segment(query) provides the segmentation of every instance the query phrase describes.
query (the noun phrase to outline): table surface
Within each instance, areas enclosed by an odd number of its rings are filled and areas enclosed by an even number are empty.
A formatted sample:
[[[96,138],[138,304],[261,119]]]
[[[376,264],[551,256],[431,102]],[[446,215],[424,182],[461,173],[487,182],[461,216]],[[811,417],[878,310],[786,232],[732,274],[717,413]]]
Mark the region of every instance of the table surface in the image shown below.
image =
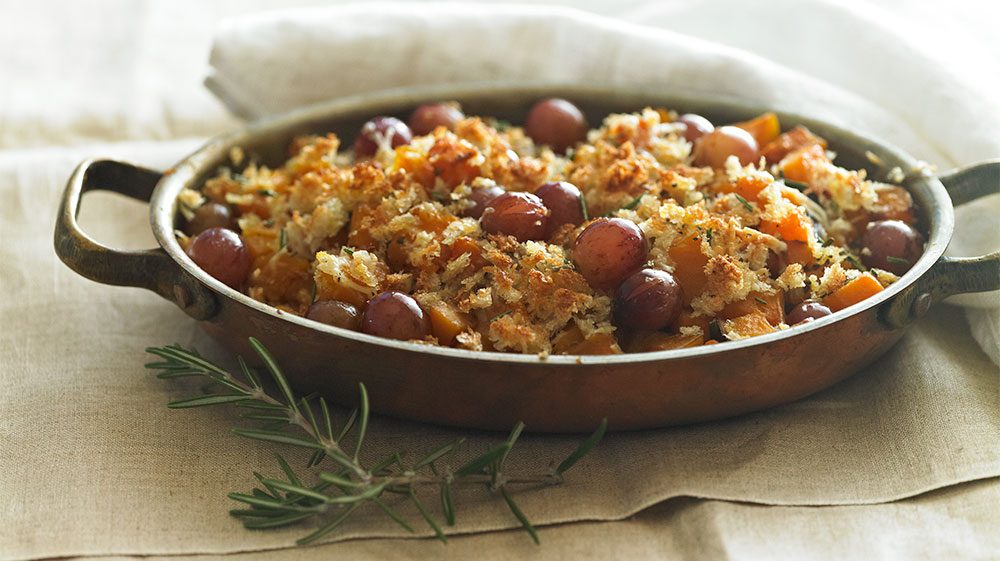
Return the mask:
[[[0,163],[43,158],[56,147],[67,147],[61,154],[99,153],[118,142],[137,144],[181,141],[179,147],[238,125],[201,86],[212,32],[222,17],[285,6],[277,0],[144,1],[116,0],[82,3],[65,0],[28,3],[0,0],[6,30],[0,41]],[[577,558],[782,558],[795,559],[992,557],[1000,547],[995,528],[1000,518],[993,510],[1000,497],[1000,481],[994,478],[955,486],[887,504],[820,507],[770,506],[692,498],[671,499],[620,522],[562,524],[545,529],[545,542],[540,551],[517,532],[508,531],[454,538],[446,550],[434,541],[382,539],[353,541],[304,550],[240,554],[241,559],[303,559],[340,554],[352,558],[389,556],[397,558],[454,557],[506,558],[540,554]],[[983,85],[1000,86],[1000,44],[994,37],[996,19],[972,0],[947,3],[947,7],[915,0],[894,0],[880,3],[916,29],[932,30],[940,40],[940,57],[951,57],[957,68],[978,69]],[[567,2],[557,2],[627,19],[640,17],[646,2],[640,0]],[[825,527],[851,528],[850,533],[833,535]],[[138,248],[146,244],[145,240],[131,240]],[[298,5],[330,3],[310,1]]]

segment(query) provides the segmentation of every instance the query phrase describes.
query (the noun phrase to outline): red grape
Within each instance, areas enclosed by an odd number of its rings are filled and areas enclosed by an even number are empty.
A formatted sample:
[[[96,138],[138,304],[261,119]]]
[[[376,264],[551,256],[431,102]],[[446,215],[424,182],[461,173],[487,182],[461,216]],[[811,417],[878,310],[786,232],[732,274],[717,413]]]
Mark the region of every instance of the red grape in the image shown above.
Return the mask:
[[[736,155],[743,166],[759,160],[759,147],[753,136],[745,130],[734,126],[722,126],[701,137],[695,144],[694,157],[695,164],[701,166],[710,166],[717,169],[724,168],[725,162],[730,155]]]
[[[692,143],[703,136],[711,132],[715,129],[714,125],[707,119],[700,115],[690,113],[679,116],[675,122],[684,124],[685,128],[683,134],[684,138]]]
[[[241,237],[230,229],[215,227],[206,230],[197,235],[193,240],[187,251],[192,260],[213,277],[233,288],[239,289],[250,272],[251,266],[251,256]]]
[[[671,273],[657,269],[646,268],[632,274],[619,285],[615,292],[614,318],[617,325],[636,329],[651,330],[659,330],[672,323],[680,313],[681,305],[681,288]]]
[[[550,182],[542,185],[535,191],[535,195],[540,198],[544,205],[550,210],[549,223],[549,228],[554,229],[564,224],[580,225],[584,222],[582,195],[581,191],[572,183],[564,182]]]
[[[624,279],[643,265],[647,258],[647,242],[641,230],[633,222],[620,218],[604,218],[591,223],[578,236],[572,252],[572,258],[578,270],[593,287],[600,289],[610,289],[615,287]]]
[[[536,144],[547,145],[555,152],[562,153],[568,148],[585,139],[588,129],[584,115],[575,105],[565,99],[551,98],[536,103],[530,110],[525,120],[524,128],[526,133]]]
[[[537,196],[522,192],[508,192],[497,197],[488,203],[482,214],[481,221],[482,228],[489,233],[510,235],[522,242],[529,240],[537,240],[545,238],[547,230],[550,211],[545,206]]]
[[[434,131],[438,126],[442,126],[452,131],[455,124],[466,116],[456,106],[445,103],[433,103],[419,106],[413,112],[408,121],[409,127],[415,135],[426,135]]]
[[[356,157],[366,157],[374,155],[382,142],[388,141],[392,148],[407,144],[412,140],[412,133],[407,125],[395,117],[379,116],[366,122],[362,127],[355,141],[354,149]]]
[[[362,331],[369,334],[399,340],[406,340],[423,339],[431,333],[431,326],[429,318],[416,301],[411,297],[401,292],[387,291],[377,295],[369,302],[362,319]]]

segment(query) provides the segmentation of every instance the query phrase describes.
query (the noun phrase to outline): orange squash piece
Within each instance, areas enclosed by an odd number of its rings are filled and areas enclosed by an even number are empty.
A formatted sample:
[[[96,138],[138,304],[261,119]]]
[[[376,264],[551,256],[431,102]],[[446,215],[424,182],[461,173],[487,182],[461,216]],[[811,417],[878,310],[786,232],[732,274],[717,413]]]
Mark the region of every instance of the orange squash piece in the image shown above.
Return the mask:
[[[449,346],[453,344],[457,335],[469,329],[471,324],[467,316],[463,314],[446,302],[437,302],[427,308],[428,315],[431,323],[432,333],[438,340],[440,344]]]
[[[773,293],[752,292],[743,300],[727,304],[717,316],[722,319],[734,319],[738,317],[757,313],[761,313],[770,325],[776,326],[784,321],[784,291],[777,291]]]
[[[579,355],[599,355],[622,354],[623,352],[614,335],[607,333],[599,333],[591,336],[571,348],[566,354]]]
[[[584,338],[582,333],[575,322],[571,322],[565,329],[553,337],[552,344],[553,352],[557,354],[569,354],[569,350],[583,341]]]
[[[614,335],[606,333],[598,333],[585,338],[575,323],[571,324],[553,339],[553,352],[557,354],[580,355],[597,355],[622,354],[622,350]]]
[[[807,243],[798,241],[788,241],[786,255],[788,263],[797,263],[802,265],[805,267],[813,264],[815,259]]]
[[[775,327],[771,325],[764,313],[759,311],[758,311],[731,319],[725,321],[723,325],[724,332],[732,332],[744,337],[750,337],[767,334],[775,331]]]
[[[434,172],[425,155],[410,145],[408,144],[396,147],[393,167],[406,172],[419,183],[426,188],[433,187],[435,180]]]
[[[781,130],[779,120],[775,113],[769,112],[758,116],[750,120],[738,123],[734,125],[747,131],[756,139],[759,146],[764,146],[774,140],[781,134]]]
[[[432,206],[419,206],[412,209],[411,213],[419,219],[421,229],[437,233],[442,232],[454,219],[447,212]]]
[[[883,290],[882,286],[874,276],[866,272],[856,278],[823,299],[823,304],[835,312],[841,310],[864,300]]]
[[[703,292],[707,281],[707,277],[704,270],[708,262],[708,258],[701,252],[701,241],[693,236],[689,236],[680,240],[674,244],[668,252],[675,265],[674,274],[682,288],[682,302],[688,306],[692,300]]]
[[[682,309],[677,319],[671,327],[675,331],[679,331],[679,327],[696,326],[701,328],[703,333],[707,335],[710,330],[710,319],[706,316],[695,316],[692,309],[690,307]]]
[[[820,163],[828,162],[824,149],[818,145],[812,145],[806,148],[801,149],[790,154],[781,161],[780,166],[783,176],[788,179],[797,182],[808,183],[812,177],[813,173],[813,168]]]
[[[759,230],[764,233],[777,237],[787,242],[808,242],[810,226],[808,219],[804,216],[795,212],[791,212],[778,222],[769,221],[765,220],[760,222]]]
[[[654,331],[650,332],[643,332],[633,335],[626,348],[627,352],[649,352],[673,349],[686,348],[698,346],[704,344],[704,335],[667,334],[667,333]]]
[[[765,145],[762,144],[761,153],[765,158],[768,163],[774,163],[779,161],[792,152],[797,150],[815,145],[820,146],[824,151],[827,145],[825,140],[815,135],[805,127],[801,126],[796,126]]]
[[[368,250],[373,249],[375,245],[375,241],[370,231],[368,222],[370,217],[374,214],[374,210],[370,207],[366,205],[361,205],[352,212],[351,217],[347,242],[348,245],[357,249],[364,249]]]
[[[757,201],[760,193],[763,189],[770,185],[771,181],[756,177],[751,177],[741,176],[736,181],[734,191],[748,201]]]

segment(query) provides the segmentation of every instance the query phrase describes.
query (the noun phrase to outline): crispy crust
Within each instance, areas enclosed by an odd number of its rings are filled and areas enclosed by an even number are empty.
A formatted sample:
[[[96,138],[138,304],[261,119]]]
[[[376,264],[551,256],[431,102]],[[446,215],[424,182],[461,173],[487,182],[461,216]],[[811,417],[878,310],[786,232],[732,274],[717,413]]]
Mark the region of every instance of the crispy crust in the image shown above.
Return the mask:
[[[534,144],[519,127],[500,131],[492,119],[471,117],[458,122],[453,133],[441,128],[394,150],[384,147],[370,160],[354,161],[334,134],[296,138],[282,167],[271,169],[251,163],[238,174],[225,168],[198,191],[184,193],[181,206],[188,214],[205,201],[223,202],[238,209],[240,228],[255,263],[245,291],[257,300],[303,315],[313,299],[342,299],[362,307],[378,292],[391,289],[410,293],[424,306],[447,306],[466,328],[451,343],[460,348],[548,354],[565,341],[573,349],[589,341],[588,352],[618,352],[610,293],[591,288],[572,263],[572,244],[584,225],[558,227],[547,241],[519,242],[511,237],[485,234],[475,219],[461,217],[472,188],[494,183],[513,191],[532,191],[546,181],[568,180],[582,189],[590,216],[617,216],[637,223],[649,241],[648,265],[673,272],[685,282],[687,316],[700,324],[673,326],[681,334],[708,334],[704,327],[728,306],[758,294],[795,293],[800,297],[823,297],[857,276],[851,250],[818,238],[816,224],[835,234],[835,242],[848,243],[852,226],[868,212],[886,212],[877,194],[886,188],[866,180],[863,173],[838,168],[817,144],[790,151],[770,169],[740,165],[732,157],[723,171],[691,166],[691,146],[670,121],[675,113],[648,108],[636,114],[611,115],[565,158]],[[787,170],[798,172],[808,188],[804,194],[774,179]],[[801,258],[772,274],[766,269],[771,254],[794,254]],[[725,317],[728,328],[748,322]],[[885,285],[894,280],[891,274],[876,275]],[[798,239],[787,238],[797,224]]]

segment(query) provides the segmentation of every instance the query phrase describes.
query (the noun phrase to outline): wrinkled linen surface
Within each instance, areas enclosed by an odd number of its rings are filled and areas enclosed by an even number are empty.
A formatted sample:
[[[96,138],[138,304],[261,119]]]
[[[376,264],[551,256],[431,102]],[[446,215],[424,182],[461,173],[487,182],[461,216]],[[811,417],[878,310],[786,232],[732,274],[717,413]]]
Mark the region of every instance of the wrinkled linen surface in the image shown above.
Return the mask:
[[[252,10],[269,2],[105,2],[101,11],[69,4],[18,6],[23,19],[70,21],[107,18],[101,25],[73,25],[71,49],[51,47],[35,66],[17,65],[19,50],[4,49],[0,72],[29,72],[62,53],[63,84],[97,83],[95,88],[0,89],[0,131],[0,313],[0,520],[0,560],[75,557],[200,555],[196,559],[422,558],[534,558],[989,559],[1000,547],[995,529],[1000,469],[1000,382],[995,365],[975,345],[957,309],[939,306],[872,368],[825,392],[786,407],[717,423],[612,436],[572,472],[565,487],[519,493],[519,502],[541,531],[543,546],[533,546],[498,500],[473,491],[459,497],[459,522],[449,547],[429,540],[408,540],[381,516],[364,512],[336,538],[351,540],[305,549],[285,549],[309,528],[249,533],[227,515],[226,492],[252,487],[251,469],[276,474],[271,447],[234,438],[227,430],[239,419],[229,410],[167,411],[164,403],[182,393],[144,372],[142,347],[176,342],[219,353],[187,317],[147,292],[91,284],[65,268],[51,252],[52,223],[61,188],[76,162],[87,156],[125,157],[161,169],[196,148],[201,139],[137,143],[134,139],[209,135],[234,124],[210,98],[194,89],[213,20],[230,10]],[[143,205],[97,192],[85,198],[81,222],[99,239],[128,249],[153,246]],[[624,3],[615,15],[688,32],[754,50],[753,40],[699,11],[719,9],[720,3]],[[371,430],[372,455],[399,448],[418,453],[467,432],[376,418]],[[527,435],[512,458],[514,468],[535,468],[570,451],[576,439]],[[989,156],[987,138],[975,152],[933,153],[907,141],[903,130],[891,139],[943,167]],[[47,37],[51,27],[12,24],[4,39],[11,48]],[[82,74],[109,52],[131,63],[104,68],[104,82]],[[798,3],[796,10],[817,10],[828,19],[858,11],[825,3]],[[811,50],[800,48],[761,53],[792,67]],[[904,73],[856,96],[868,98],[914,78]],[[474,433],[469,447],[480,451],[500,436]],[[736,18],[769,18],[769,10],[746,14],[727,6]],[[930,71],[941,72],[940,61],[920,59]],[[76,145],[65,149],[43,149],[45,143]],[[97,139],[132,141],[118,144],[92,144]],[[952,108],[939,98],[935,105],[943,114]],[[997,114],[983,109],[982,122]],[[861,44],[872,36],[854,33]]]

